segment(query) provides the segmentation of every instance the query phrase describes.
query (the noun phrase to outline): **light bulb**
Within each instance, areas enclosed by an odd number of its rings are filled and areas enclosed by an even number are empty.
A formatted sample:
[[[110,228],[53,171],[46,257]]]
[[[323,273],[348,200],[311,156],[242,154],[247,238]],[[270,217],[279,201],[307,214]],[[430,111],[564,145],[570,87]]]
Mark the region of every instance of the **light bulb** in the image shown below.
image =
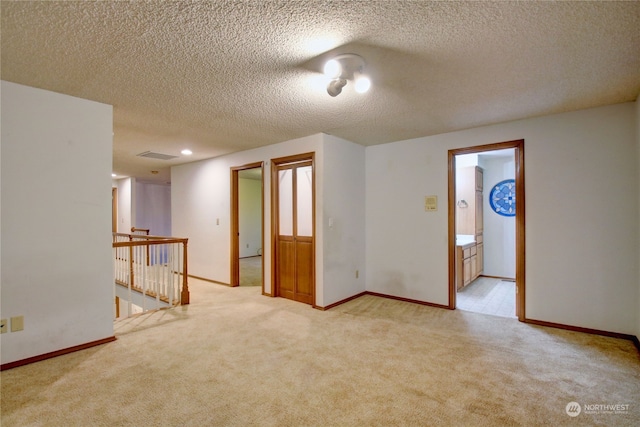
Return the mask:
[[[370,79],[363,75],[359,75],[361,76],[358,76],[355,82],[355,86],[354,87],[356,92],[361,94],[366,92],[370,89],[371,83]]]
[[[333,79],[339,77],[342,71],[341,66],[337,60],[333,59],[332,59],[328,61],[327,61],[324,67],[324,74],[328,77]]]

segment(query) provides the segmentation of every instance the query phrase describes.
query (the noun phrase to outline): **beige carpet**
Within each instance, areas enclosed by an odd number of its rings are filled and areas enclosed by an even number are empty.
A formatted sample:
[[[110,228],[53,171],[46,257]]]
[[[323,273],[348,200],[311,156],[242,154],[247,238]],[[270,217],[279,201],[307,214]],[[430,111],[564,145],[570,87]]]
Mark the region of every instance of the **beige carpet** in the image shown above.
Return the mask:
[[[255,256],[251,257],[239,258],[239,286],[262,286],[262,256]]]
[[[579,425],[640,426],[640,355],[628,341],[526,325],[511,319],[433,308],[368,295],[324,312],[288,300],[260,296],[260,287],[228,287],[191,280],[191,305],[140,316],[116,323],[117,342],[2,372],[2,427],[23,426],[501,426],[574,426]],[[622,413],[586,413],[587,405],[617,404],[630,406]],[[580,403],[583,412],[573,419],[564,410],[571,400]]]

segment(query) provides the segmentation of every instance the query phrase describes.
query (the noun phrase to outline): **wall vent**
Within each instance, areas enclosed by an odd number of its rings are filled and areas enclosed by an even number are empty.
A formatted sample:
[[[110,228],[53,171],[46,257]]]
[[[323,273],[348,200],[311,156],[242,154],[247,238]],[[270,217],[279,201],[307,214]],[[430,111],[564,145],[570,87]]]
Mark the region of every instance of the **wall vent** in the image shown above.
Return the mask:
[[[147,151],[137,155],[137,156],[162,160],[169,160],[177,158],[179,156],[170,155],[159,153],[148,151]]]

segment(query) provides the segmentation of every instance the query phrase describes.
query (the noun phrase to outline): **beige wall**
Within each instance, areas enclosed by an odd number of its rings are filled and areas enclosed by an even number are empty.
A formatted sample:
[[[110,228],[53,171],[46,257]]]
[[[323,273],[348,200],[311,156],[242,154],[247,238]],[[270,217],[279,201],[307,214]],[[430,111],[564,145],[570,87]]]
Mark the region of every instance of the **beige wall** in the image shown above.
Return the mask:
[[[367,148],[366,212],[367,290],[441,304],[448,304],[447,237],[447,150],[519,139],[525,139],[526,221],[526,316],[533,319],[629,334],[636,334],[638,303],[638,194],[639,190],[635,103],[626,103],[399,142]],[[439,206],[438,212],[424,212],[423,203],[425,195],[438,195]]]
[[[118,217],[117,224],[117,232],[122,233],[131,233],[131,229],[135,224],[136,181],[135,178],[124,178],[122,179],[116,180],[117,188],[117,213]]]
[[[3,364],[107,338],[113,336],[114,294],[113,269],[111,249],[111,198],[112,106],[2,81],[1,94],[1,138],[2,142],[1,173],[1,312],[2,318],[24,316],[24,331],[1,334],[1,360]]]
[[[230,168],[260,161],[265,162],[264,186],[265,192],[265,241],[263,251],[265,270],[264,274],[265,292],[272,293],[271,274],[271,237],[270,233],[271,215],[271,159],[308,152],[315,152],[316,180],[316,303],[320,306],[328,305],[363,291],[365,286],[364,233],[364,147],[325,134],[316,134],[308,137],[172,168],[172,235],[189,237],[189,268],[191,274],[224,283],[230,282]],[[356,279],[356,269],[360,274]]]
[[[260,254],[262,250],[262,180],[239,178],[238,183],[239,225],[239,254],[241,258],[256,256]]]
[[[448,304],[447,231],[447,150],[518,139],[525,139],[526,189],[526,316],[532,319],[635,335],[640,323],[637,312],[640,304],[638,273],[639,248],[638,197],[640,191],[636,103],[626,103],[364,148],[328,135],[318,135],[173,168],[173,234],[190,237],[190,266],[192,274],[229,283],[229,167],[265,160],[267,172],[270,158],[310,151],[316,151],[316,225],[317,303],[325,306],[366,290],[444,305]],[[270,240],[265,241],[265,291],[270,292]],[[438,195],[439,207],[436,212],[424,212],[424,197],[428,195]],[[265,225],[270,223],[270,193],[265,194]],[[265,173],[265,190],[270,188],[269,173]]]
[[[189,238],[189,274],[228,284],[230,279],[230,168],[261,161],[265,162],[264,187],[267,192],[271,185],[270,172],[270,159],[308,152],[316,152],[316,168],[322,171],[322,134],[312,136],[202,161],[174,167],[171,172],[172,180],[172,235]],[[265,292],[271,293],[271,241],[269,232],[265,232],[265,245],[263,252],[265,269],[264,274]],[[271,224],[271,207],[270,192],[265,194],[265,224]],[[322,174],[318,174],[316,183],[318,194],[322,194]],[[322,251],[316,251],[316,265],[322,267]],[[319,197],[316,206],[316,213],[321,212],[323,199]],[[316,229],[317,233],[322,234],[321,223]],[[321,281],[322,269],[317,280]]]
[[[639,215],[637,220],[640,225],[640,94],[636,100],[636,141],[637,157],[638,161],[637,166],[637,175],[639,191],[636,200],[638,207]],[[637,295],[636,322],[637,322],[636,329],[636,337],[640,338],[640,273],[637,277],[638,286]],[[638,233],[638,238],[637,247],[640,248],[640,230]],[[638,260],[638,265],[640,265],[640,257]]]

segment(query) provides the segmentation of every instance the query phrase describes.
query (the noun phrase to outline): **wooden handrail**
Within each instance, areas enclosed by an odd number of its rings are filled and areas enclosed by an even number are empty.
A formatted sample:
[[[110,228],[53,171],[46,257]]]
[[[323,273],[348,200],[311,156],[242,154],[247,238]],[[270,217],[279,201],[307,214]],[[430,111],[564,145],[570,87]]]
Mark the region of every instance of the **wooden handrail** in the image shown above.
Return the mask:
[[[147,235],[149,235],[150,229],[146,229],[133,227],[131,229],[132,234],[133,233],[139,232],[143,232]]]
[[[115,237],[121,237],[139,239],[138,241],[149,240],[156,240],[160,241],[161,240],[163,241],[167,239],[186,239],[184,238],[180,238],[168,236],[164,236],[144,235],[137,235],[125,233],[113,233],[111,234]]]
[[[186,244],[189,240],[186,238],[165,238],[161,240],[151,240],[131,241],[113,242],[111,246],[115,248],[118,247],[124,247],[143,246],[147,246],[159,244],[182,243]]]

